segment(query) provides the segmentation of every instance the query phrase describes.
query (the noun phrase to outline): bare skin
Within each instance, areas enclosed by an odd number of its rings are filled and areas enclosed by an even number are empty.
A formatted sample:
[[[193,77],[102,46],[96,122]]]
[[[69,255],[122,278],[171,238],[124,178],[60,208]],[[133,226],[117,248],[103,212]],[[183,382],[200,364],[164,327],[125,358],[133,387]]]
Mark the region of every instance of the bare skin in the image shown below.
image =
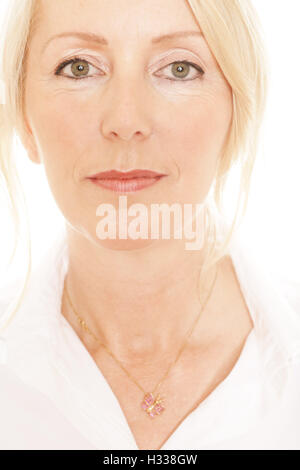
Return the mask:
[[[176,430],[182,422],[228,375],[237,362],[246,340],[254,325],[240,288],[230,257],[226,256],[220,261],[218,275],[211,295],[191,337],[175,365],[171,369],[160,390],[167,399],[167,405],[162,415],[152,420],[139,408],[142,397],[141,390],[134,384],[105,350],[98,346],[97,342],[86,332],[81,328],[66,298],[65,291],[62,300],[62,312],[87,349],[116,396],[139,449],[160,449]],[[125,368],[144,389],[151,391],[164,375],[167,368],[173,361],[181,346],[181,342],[173,351],[169,350],[167,354],[156,360],[156,350],[152,361],[141,357],[130,362],[123,359],[122,363]]]
[[[128,205],[138,202],[150,207],[151,203],[198,203],[204,201],[212,184],[232,120],[232,92],[203,36],[192,35],[152,42],[154,37],[181,31],[200,32],[200,28],[185,0],[86,0],[83,8],[81,0],[40,0],[38,25],[29,45],[25,91],[26,119],[22,140],[31,161],[43,165],[55,200],[66,220],[70,261],[67,276],[68,289],[74,304],[96,336],[103,341],[146,390],[151,390],[165,372],[165,366],[173,360],[199,310],[197,278],[203,253],[185,250],[185,240],[100,240],[96,235],[96,209],[100,202],[118,206],[118,194],[91,184],[87,177],[97,172],[114,169],[144,168],[164,173],[168,176],[152,187],[128,195]],[[216,286],[199,323],[180,359],[164,383],[164,390],[170,405],[154,423],[138,409],[142,393],[120,370],[118,365],[80,329],[63,295],[62,313],[74,329],[106,378],[119,401],[133,434],[140,449],[159,449],[185,416],[206,397],[231,370],[253,325],[230,260],[226,257],[221,261]],[[70,64],[57,74],[58,65],[76,55],[90,63],[89,77],[75,81]],[[189,68],[188,80],[184,81],[173,75],[170,64],[184,59],[202,68],[205,74],[200,76],[194,67]],[[109,45],[73,36],[53,37],[68,31],[91,32],[105,37]],[[213,269],[207,276],[207,287],[213,275]],[[195,382],[195,373],[202,379]]]

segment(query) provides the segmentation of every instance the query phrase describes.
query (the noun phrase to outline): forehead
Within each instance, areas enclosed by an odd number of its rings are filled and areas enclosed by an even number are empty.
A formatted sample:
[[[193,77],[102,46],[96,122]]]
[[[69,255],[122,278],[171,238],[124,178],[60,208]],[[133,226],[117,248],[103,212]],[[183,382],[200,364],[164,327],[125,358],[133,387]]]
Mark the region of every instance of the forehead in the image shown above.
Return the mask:
[[[165,34],[179,30],[186,30],[201,31],[189,5],[186,0],[42,0],[38,1],[38,19],[37,32],[47,36],[65,31],[86,30],[97,32],[105,37],[123,40],[125,33],[127,39],[145,38]]]

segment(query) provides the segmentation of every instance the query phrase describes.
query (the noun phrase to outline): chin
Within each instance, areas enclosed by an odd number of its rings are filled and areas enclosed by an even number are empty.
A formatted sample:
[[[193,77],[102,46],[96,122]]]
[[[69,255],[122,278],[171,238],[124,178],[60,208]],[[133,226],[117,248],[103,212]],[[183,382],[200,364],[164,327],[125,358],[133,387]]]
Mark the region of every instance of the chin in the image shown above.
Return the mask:
[[[160,240],[150,240],[152,239],[146,240],[140,239],[136,240],[130,239],[117,239],[115,240],[111,239],[103,240],[97,239],[97,243],[103,247],[110,250],[119,251],[128,251],[141,250],[152,246],[156,243],[160,242]]]

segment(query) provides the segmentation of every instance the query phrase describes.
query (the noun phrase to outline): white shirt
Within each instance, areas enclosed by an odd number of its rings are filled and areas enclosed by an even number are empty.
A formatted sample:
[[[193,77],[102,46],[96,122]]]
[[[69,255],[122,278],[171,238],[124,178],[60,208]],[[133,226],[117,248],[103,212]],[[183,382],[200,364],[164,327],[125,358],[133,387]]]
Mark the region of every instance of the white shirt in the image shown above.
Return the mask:
[[[68,248],[64,231],[58,238],[32,275],[28,292],[19,310],[2,334],[0,345],[0,418],[0,449],[68,449],[139,450],[117,399],[98,367],[70,325],[60,312],[64,278],[68,267]],[[278,282],[258,261],[252,248],[242,243],[239,236],[235,235],[229,250],[241,288],[254,323],[240,356],[230,373],[198,407],[187,416],[163,445],[161,450],[242,449],[300,449],[300,285],[296,282]],[[0,291],[0,327],[9,317],[11,306],[8,299],[16,297],[16,286],[11,286]]]

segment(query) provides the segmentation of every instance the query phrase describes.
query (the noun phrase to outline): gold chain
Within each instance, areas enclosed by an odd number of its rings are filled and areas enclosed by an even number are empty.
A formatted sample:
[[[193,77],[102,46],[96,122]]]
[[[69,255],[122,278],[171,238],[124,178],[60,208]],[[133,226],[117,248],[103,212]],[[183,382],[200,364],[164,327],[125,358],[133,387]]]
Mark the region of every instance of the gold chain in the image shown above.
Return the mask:
[[[127,375],[137,386],[145,395],[146,392],[131,375],[124,367],[118,359],[114,355],[105,344],[100,341],[91,331],[88,327],[85,321],[79,316],[72,303],[66,286],[65,284],[66,295],[71,307],[77,318],[82,328],[92,336],[110,355],[118,364]],[[211,295],[216,281],[217,275],[218,270],[216,269],[215,277],[213,282],[209,293],[204,303],[201,308],[196,320],[190,329],[188,334],[174,361],[170,365],[162,379],[156,386],[152,393],[154,394],[156,390],[163,382],[171,369],[175,364],[179,358],[181,354],[199,319],[201,314],[203,311]]]

